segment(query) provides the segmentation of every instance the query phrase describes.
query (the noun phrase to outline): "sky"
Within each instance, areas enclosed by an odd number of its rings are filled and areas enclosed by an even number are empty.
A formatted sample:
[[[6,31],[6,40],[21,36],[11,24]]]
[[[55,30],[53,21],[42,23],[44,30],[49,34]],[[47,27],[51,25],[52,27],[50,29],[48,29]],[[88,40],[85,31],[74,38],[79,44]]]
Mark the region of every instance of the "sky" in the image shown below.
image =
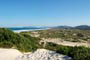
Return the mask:
[[[90,25],[90,0],[0,0],[0,26],[10,27],[11,26],[51,26],[66,25],[70,26],[83,25]]]

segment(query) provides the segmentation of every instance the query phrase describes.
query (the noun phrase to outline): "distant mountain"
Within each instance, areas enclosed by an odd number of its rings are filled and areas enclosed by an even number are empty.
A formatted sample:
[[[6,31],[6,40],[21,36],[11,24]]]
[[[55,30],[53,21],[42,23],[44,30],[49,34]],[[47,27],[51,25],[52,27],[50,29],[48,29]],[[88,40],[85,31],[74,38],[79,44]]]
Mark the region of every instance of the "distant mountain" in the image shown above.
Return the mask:
[[[88,30],[90,30],[90,26],[86,25],[82,25],[74,27],[76,29]]]
[[[56,26],[58,27],[53,27],[55,28],[66,29],[72,29],[74,27],[68,26]]]
[[[86,25],[82,25],[73,27],[69,26],[62,26],[52,27],[54,28],[65,29],[77,29],[86,30],[90,30],[90,26]]]

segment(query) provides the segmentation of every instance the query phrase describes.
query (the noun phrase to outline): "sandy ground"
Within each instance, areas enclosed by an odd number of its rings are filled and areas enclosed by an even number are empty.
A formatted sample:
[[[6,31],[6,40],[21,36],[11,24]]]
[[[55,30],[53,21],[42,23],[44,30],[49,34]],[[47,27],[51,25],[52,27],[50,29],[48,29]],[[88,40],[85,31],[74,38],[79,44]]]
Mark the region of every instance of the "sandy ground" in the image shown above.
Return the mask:
[[[83,46],[90,47],[90,44],[86,42],[82,42],[82,43],[79,42],[75,42],[63,41],[60,39],[44,39],[41,41],[48,42],[52,42],[60,45],[69,46]]]
[[[0,48],[0,60],[70,60],[72,58],[61,54],[59,54],[54,51],[52,51],[44,49],[37,49],[35,52],[23,54],[19,51],[15,49],[8,49]]]
[[[0,48],[0,60],[16,60],[16,56],[17,57],[22,55],[22,53],[15,49],[8,49]]]

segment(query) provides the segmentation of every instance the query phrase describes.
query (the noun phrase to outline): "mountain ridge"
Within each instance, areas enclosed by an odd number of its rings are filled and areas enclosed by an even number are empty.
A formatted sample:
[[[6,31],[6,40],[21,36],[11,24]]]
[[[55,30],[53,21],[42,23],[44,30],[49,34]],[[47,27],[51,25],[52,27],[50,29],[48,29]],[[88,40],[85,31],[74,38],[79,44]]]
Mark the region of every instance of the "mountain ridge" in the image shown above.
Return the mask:
[[[34,26],[28,26],[24,27],[26,26],[22,27],[8,27],[9,30],[23,30],[36,29],[40,29],[49,28],[53,28],[66,29],[77,29],[86,30],[90,30],[90,26],[88,25],[80,25],[72,27],[73,26],[63,25],[65,26],[62,25],[60,26],[48,27],[42,27],[44,26],[40,27],[34,27],[36,26],[32,27]]]
[[[58,26],[53,28],[55,28],[66,29],[75,29],[86,30],[90,30],[90,26],[88,25],[79,25],[74,27],[68,26]]]

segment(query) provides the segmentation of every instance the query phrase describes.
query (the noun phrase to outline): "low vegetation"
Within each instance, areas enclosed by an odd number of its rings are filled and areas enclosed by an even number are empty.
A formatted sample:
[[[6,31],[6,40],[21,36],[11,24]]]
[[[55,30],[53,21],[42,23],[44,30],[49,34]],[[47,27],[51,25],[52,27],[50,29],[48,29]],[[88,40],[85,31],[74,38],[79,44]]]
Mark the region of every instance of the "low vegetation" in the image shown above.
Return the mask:
[[[16,48],[22,51],[23,52],[33,51],[37,49],[39,47],[39,43],[37,42],[41,39],[38,38],[32,37],[30,35],[24,34],[18,34],[13,32],[9,30],[4,28],[0,28],[0,47],[3,48]]]
[[[89,39],[89,35],[89,31],[87,30],[83,31],[79,30],[74,31],[72,30],[66,30],[68,31],[64,30],[65,31],[61,30],[58,30],[61,32],[59,32],[55,30],[55,32],[50,30],[50,32],[47,30],[43,31],[39,31],[40,35],[41,34],[43,35],[38,38],[29,36],[31,35],[30,34],[26,34],[29,32],[25,33],[26,32],[22,33],[15,33],[9,30],[4,28],[0,28],[0,48],[14,48],[18,49],[23,52],[35,51],[35,50],[39,48],[43,48],[47,49],[56,51],[58,53],[70,56],[71,58],[72,56],[72,60],[90,60],[90,47],[83,47],[85,46],[75,47],[66,46],[58,45],[53,43],[47,42],[49,43],[45,43],[47,44],[43,47],[43,45],[39,45],[40,37],[47,37],[47,36],[49,37],[53,37],[57,36],[55,37],[65,38],[66,40],[66,36],[68,38],[72,38],[70,37],[74,38],[73,34],[74,36],[75,34],[75,38],[85,40]],[[85,38],[87,39],[84,39],[82,38],[86,36],[84,35],[88,36],[88,37]],[[46,34],[51,34],[49,35],[46,36]],[[62,34],[67,33],[64,35]],[[44,34],[45,36],[43,36]],[[55,35],[52,35],[53,34]],[[61,35],[58,35],[59,34]]]
[[[56,51],[58,53],[70,56],[71,58],[72,56],[72,60],[90,60],[90,48],[87,48],[83,46],[77,47],[72,47],[59,45],[52,43],[48,42],[50,43],[47,43],[45,48],[47,49]]]
[[[90,42],[90,30],[86,30],[72,29],[50,29],[46,30],[40,30],[35,32],[38,32],[40,38],[46,38],[44,39],[53,38],[59,38],[66,41],[77,42],[82,42],[86,41]],[[26,32],[32,34],[34,33],[32,32]]]

